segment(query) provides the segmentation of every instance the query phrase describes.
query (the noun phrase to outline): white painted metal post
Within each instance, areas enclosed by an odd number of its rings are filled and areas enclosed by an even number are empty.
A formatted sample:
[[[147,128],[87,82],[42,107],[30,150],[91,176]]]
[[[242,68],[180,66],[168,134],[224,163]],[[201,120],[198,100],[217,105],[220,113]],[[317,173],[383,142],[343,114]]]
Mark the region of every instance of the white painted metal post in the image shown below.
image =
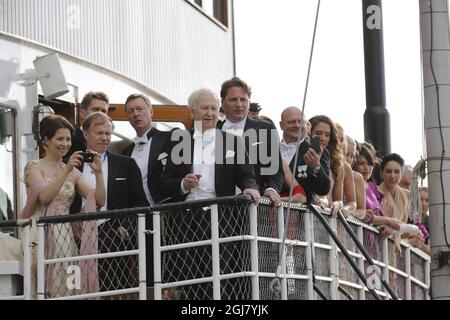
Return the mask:
[[[313,300],[314,298],[313,280],[312,257],[312,234],[311,212],[308,210],[303,213],[304,217],[305,242],[307,242],[306,251],[305,249],[306,257],[306,270],[308,278],[307,281],[307,300]]]
[[[387,283],[392,287],[393,287],[393,285],[389,280],[389,260],[388,241],[389,241],[387,238],[383,240],[382,253],[382,260],[385,265],[383,269],[383,276]],[[386,288],[384,288],[383,291],[387,294],[386,299],[387,301],[389,298],[390,297]]]
[[[44,224],[37,224],[37,235],[38,239],[37,250],[37,294],[38,300],[45,300],[45,267],[44,263],[45,255],[45,233]]]
[[[24,300],[31,300],[31,262],[30,239],[30,225],[26,225],[23,229],[23,233],[22,246],[24,256],[23,265],[23,270]]]
[[[338,257],[337,246],[332,237],[329,235],[331,249],[329,253],[330,269],[330,276],[332,280],[330,284],[330,296],[332,300],[339,300],[339,293],[338,289],[339,285],[338,264]],[[330,217],[330,226],[337,235],[336,229],[337,231],[337,221],[336,217]]]
[[[154,300],[162,300],[161,283],[161,233],[160,216],[160,212],[153,212],[153,237],[154,259]]]
[[[215,204],[211,206],[211,237],[212,255],[212,259],[213,293],[213,300],[221,300],[220,279],[220,258],[219,235],[219,226],[218,215],[218,206],[219,205]]]
[[[404,249],[405,259],[405,272],[407,275],[405,286],[406,296],[406,300],[411,300],[411,249],[409,246]]]
[[[251,243],[251,270],[254,274],[252,277],[252,300],[260,300],[259,281],[259,266],[258,243],[258,237],[257,214],[257,209],[256,205],[252,203],[250,206],[249,215],[250,213],[250,234],[252,238]]]
[[[357,236],[359,241],[363,244],[364,242],[364,230],[363,226],[358,225],[357,228]],[[363,288],[359,290],[359,300],[364,300],[366,299],[365,290],[365,286],[362,280],[360,279],[359,278],[358,282],[361,286]],[[365,271],[364,258],[361,252],[358,248],[358,252],[361,254],[361,258],[358,261],[358,267],[362,270],[365,275]]]
[[[286,268],[286,247],[285,245],[284,247],[282,243],[280,243],[280,250],[283,250],[282,259],[280,263],[281,267],[280,273],[284,275],[281,278],[281,299],[283,300],[287,300],[287,289]],[[284,235],[284,231],[285,223],[283,207],[281,206],[277,208],[278,233],[278,237],[279,235],[280,240],[282,240]]]
[[[138,214],[138,247],[139,253],[138,257],[139,273],[139,300],[147,300],[147,292],[146,269],[146,239],[145,228],[146,214]]]
[[[431,265],[431,261],[427,260],[428,261],[425,261],[424,273],[425,284],[426,284],[428,288],[430,288],[431,282],[431,269],[430,271]],[[431,299],[430,295],[430,291],[428,290],[425,295],[426,300],[430,300]]]

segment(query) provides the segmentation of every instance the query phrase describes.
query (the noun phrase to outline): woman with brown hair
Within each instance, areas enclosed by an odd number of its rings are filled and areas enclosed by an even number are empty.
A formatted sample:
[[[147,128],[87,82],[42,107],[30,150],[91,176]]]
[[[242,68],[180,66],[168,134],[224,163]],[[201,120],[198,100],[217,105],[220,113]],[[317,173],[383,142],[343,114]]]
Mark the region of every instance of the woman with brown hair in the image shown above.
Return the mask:
[[[345,171],[345,160],[339,135],[335,125],[331,119],[324,115],[318,115],[308,120],[311,124],[311,137],[318,136],[320,137],[321,148],[328,150],[330,157],[330,162],[331,176],[330,174],[331,184],[330,192],[328,195],[328,205],[332,211],[341,210],[345,216],[356,209],[356,205],[354,188],[354,184],[352,184],[352,176],[344,185]],[[349,205],[344,206],[343,200],[344,198],[344,188],[347,192],[346,195]]]
[[[37,243],[36,225],[35,221],[40,217],[62,215],[69,214],[69,209],[76,191],[87,200],[88,211],[95,211],[97,207],[103,206],[105,202],[105,189],[103,180],[101,160],[99,154],[94,154],[94,160],[90,167],[95,172],[96,188],[92,189],[77,168],[82,164],[83,158],[80,151],[73,153],[65,165],[63,158],[70,149],[73,126],[61,115],[51,115],[43,119],[40,123],[40,131],[41,145],[44,149],[44,156],[40,159],[29,162],[25,167],[24,180],[27,191],[27,203],[21,214],[21,218],[32,218],[34,222],[32,227],[30,240]],[[49,224],[46,229],[46,258],[53,258],[68,257],[77,255],[77,249],[71,224]],[[47,266],[46,279],[46,293],[50,296],[62,296],[72,294],[66,285],[68,263]],[[36,271],[35,267],[36,251],[32,250],[33,259],[32,280],[34,280]],[[32,284],[32,291],[36,286]]]

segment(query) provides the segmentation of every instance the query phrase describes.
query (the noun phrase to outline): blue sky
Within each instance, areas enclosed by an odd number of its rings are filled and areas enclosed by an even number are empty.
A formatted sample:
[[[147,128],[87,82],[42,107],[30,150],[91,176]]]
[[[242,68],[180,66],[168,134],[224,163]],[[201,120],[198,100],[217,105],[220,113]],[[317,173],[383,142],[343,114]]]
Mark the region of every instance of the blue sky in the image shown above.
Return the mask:
[[[288,106],[295,105],[301,107],[302,103],[317,1],[313,0],[239,0],[235,2],[236,36],[237,74],[249,83],[253,89],[252,100],[260,103],[263,107],[262,113],[278,123],[281,111]],[[364,139],[363,118],[365,107],[365,92],[362,19],[361,0],[322,0],[308,96],[305,111],[308,118],[318,114],[325,114],[341,124],[349,135],[360,141]],[[398,0],[394,1],[383,1],[383,12],[387,106],[391,117],[391,150],[403,156],[408,164],[415,165],[423,153],[422,94],[420,48],[419,10],[418,1]]]

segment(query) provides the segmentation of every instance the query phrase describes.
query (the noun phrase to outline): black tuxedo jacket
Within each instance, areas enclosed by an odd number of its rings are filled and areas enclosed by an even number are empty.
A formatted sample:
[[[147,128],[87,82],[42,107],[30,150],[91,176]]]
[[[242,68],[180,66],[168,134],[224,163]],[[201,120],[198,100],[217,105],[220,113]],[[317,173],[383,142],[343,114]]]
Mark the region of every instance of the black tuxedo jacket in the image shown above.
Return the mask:
[[[250,159],[250,163],[253,163],[257,183],[261,194],[263,194],[267,188],[273,188],[279,193],[281,192],[283,184],[283,173],[281,156],[279,148],[279,140],[277,128],[273,124],[263,121],[257,120],[247,117],[246,123],[244,129],[244,139],[245,145],[248,155],[257,155],[256,159]],[[263,161],[261,154],[265,154],[272,160],[274,156],[278,158],[278,167],[275,174],[271,175],[267,175],[262,172],[263,169],[271,167],[271,163],[262,163],[268,161]],[[251,128],[256,132],[256,142],[249,138],[251,135],[246,135]],[[277,134],[275,141],[273,141],[271,135],[270,135],[273,129]],[[224,121],[217,123],[217,128],[222,129]],[[259,153],[263,145],[265,145],[267,152]]]
[[[245,154],[243,143],[239,137],[216,130],[216,140],[215,157],[216,161],[214,182],[216,195],[217,197],[232,196],[236,194],[236,186],[243,190],[249,188],[258,189],[255,179],[254,171]],[[190,162],[176,165],[170,156],[161,180],[162,189],[166,197],[171,197],[171,202],[175,202],[184,201],[187,195],[181,195],[181,182],[184,177],[192,171],[194,141],[192,137],[192,132],[184,131],[185,135],[180,140],[188,139],[188,143],[185,142],[191,152]],[[221,137],[223,140],[222,152],[219,152],[218,141]],[[243,155],[244,164],[238,164],[238,158]],[[178,142],[171,143],[171,149],[176,146]],[[180,156],[184,155],[182,149]],[[220,156],[221,161],[218,160]]]
[[[84,137],[83,132],[80,128],[77,128],[71,138],[71,147],[65,156],[64,156],[63,160],[66,164],[72,154],[77,151],[86,151],[87,146],[86,145],[86,141]]]
[[[134,159],[121,155],[113,154],[108,152],[108,181],[105,181],[105,186],[107,189],[107,209],[110,210],[140,207],[145,207],[149,205],[146,199],[145,193],[142,186],[142,180],[140,170]],[[76,213],[80,212],[82,203],[81,197],[76,195],[70,210],[71,213]]]
[[[170,132],[165,132],[152,128],[147,135],[152,137],[149,156],[148,161],[148,174],[147,185],[150,191],[153,200],[157,203],[164,199],[161,192],[160,188],[161,176],[164,170],[165,164],[169,154],[167,151],[167,144],[170,138]],[[132,152],[135,146],[135,143],[132,143],[122,151],[122,154],[131,157]],[[164,153],[168,154],[166,158],[159,158]]]
[[[314,174],[312,169],[315,169],[308,166],[307,165],[306,178],[300,175],[299,168],[306,165],[304,157],[310,146],[310,144],[305,140],[300,144],[299,149],[298,159],[296,164],[294,164],[295,156],[294,156],[289,165],[289,166],[297,181],[305,190],[307,194],[308,202],[312,200],[315,194],[323,196],[328,194],[330,190],[330,157],[328,152],[329,151],[325,149],[322,154],[320,161],[321,167],[318,173]]]

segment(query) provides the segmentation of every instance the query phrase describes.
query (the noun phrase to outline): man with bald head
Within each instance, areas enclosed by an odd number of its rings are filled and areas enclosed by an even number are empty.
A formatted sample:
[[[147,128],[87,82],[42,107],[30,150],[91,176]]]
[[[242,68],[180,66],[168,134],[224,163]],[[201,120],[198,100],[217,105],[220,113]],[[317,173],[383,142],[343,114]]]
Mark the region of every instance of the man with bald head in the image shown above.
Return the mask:
[[[321,148],[320,154],[317,154],[306,139],[307,131],[306,122],[302,114],[301,110],[296,107],[289,107],[282,111],[280,125],[283,134],[283,138],[280,144],[280,149],[283,162],[288,164],[298,183],[303,187],[307,194],[308,203],[314,199],[315,194],[322,195],[327,195],[330,189],[330,164],[328,151]],[[297,162],[294,164],[297,142],[300,141],[298,152],[299,152]]]

